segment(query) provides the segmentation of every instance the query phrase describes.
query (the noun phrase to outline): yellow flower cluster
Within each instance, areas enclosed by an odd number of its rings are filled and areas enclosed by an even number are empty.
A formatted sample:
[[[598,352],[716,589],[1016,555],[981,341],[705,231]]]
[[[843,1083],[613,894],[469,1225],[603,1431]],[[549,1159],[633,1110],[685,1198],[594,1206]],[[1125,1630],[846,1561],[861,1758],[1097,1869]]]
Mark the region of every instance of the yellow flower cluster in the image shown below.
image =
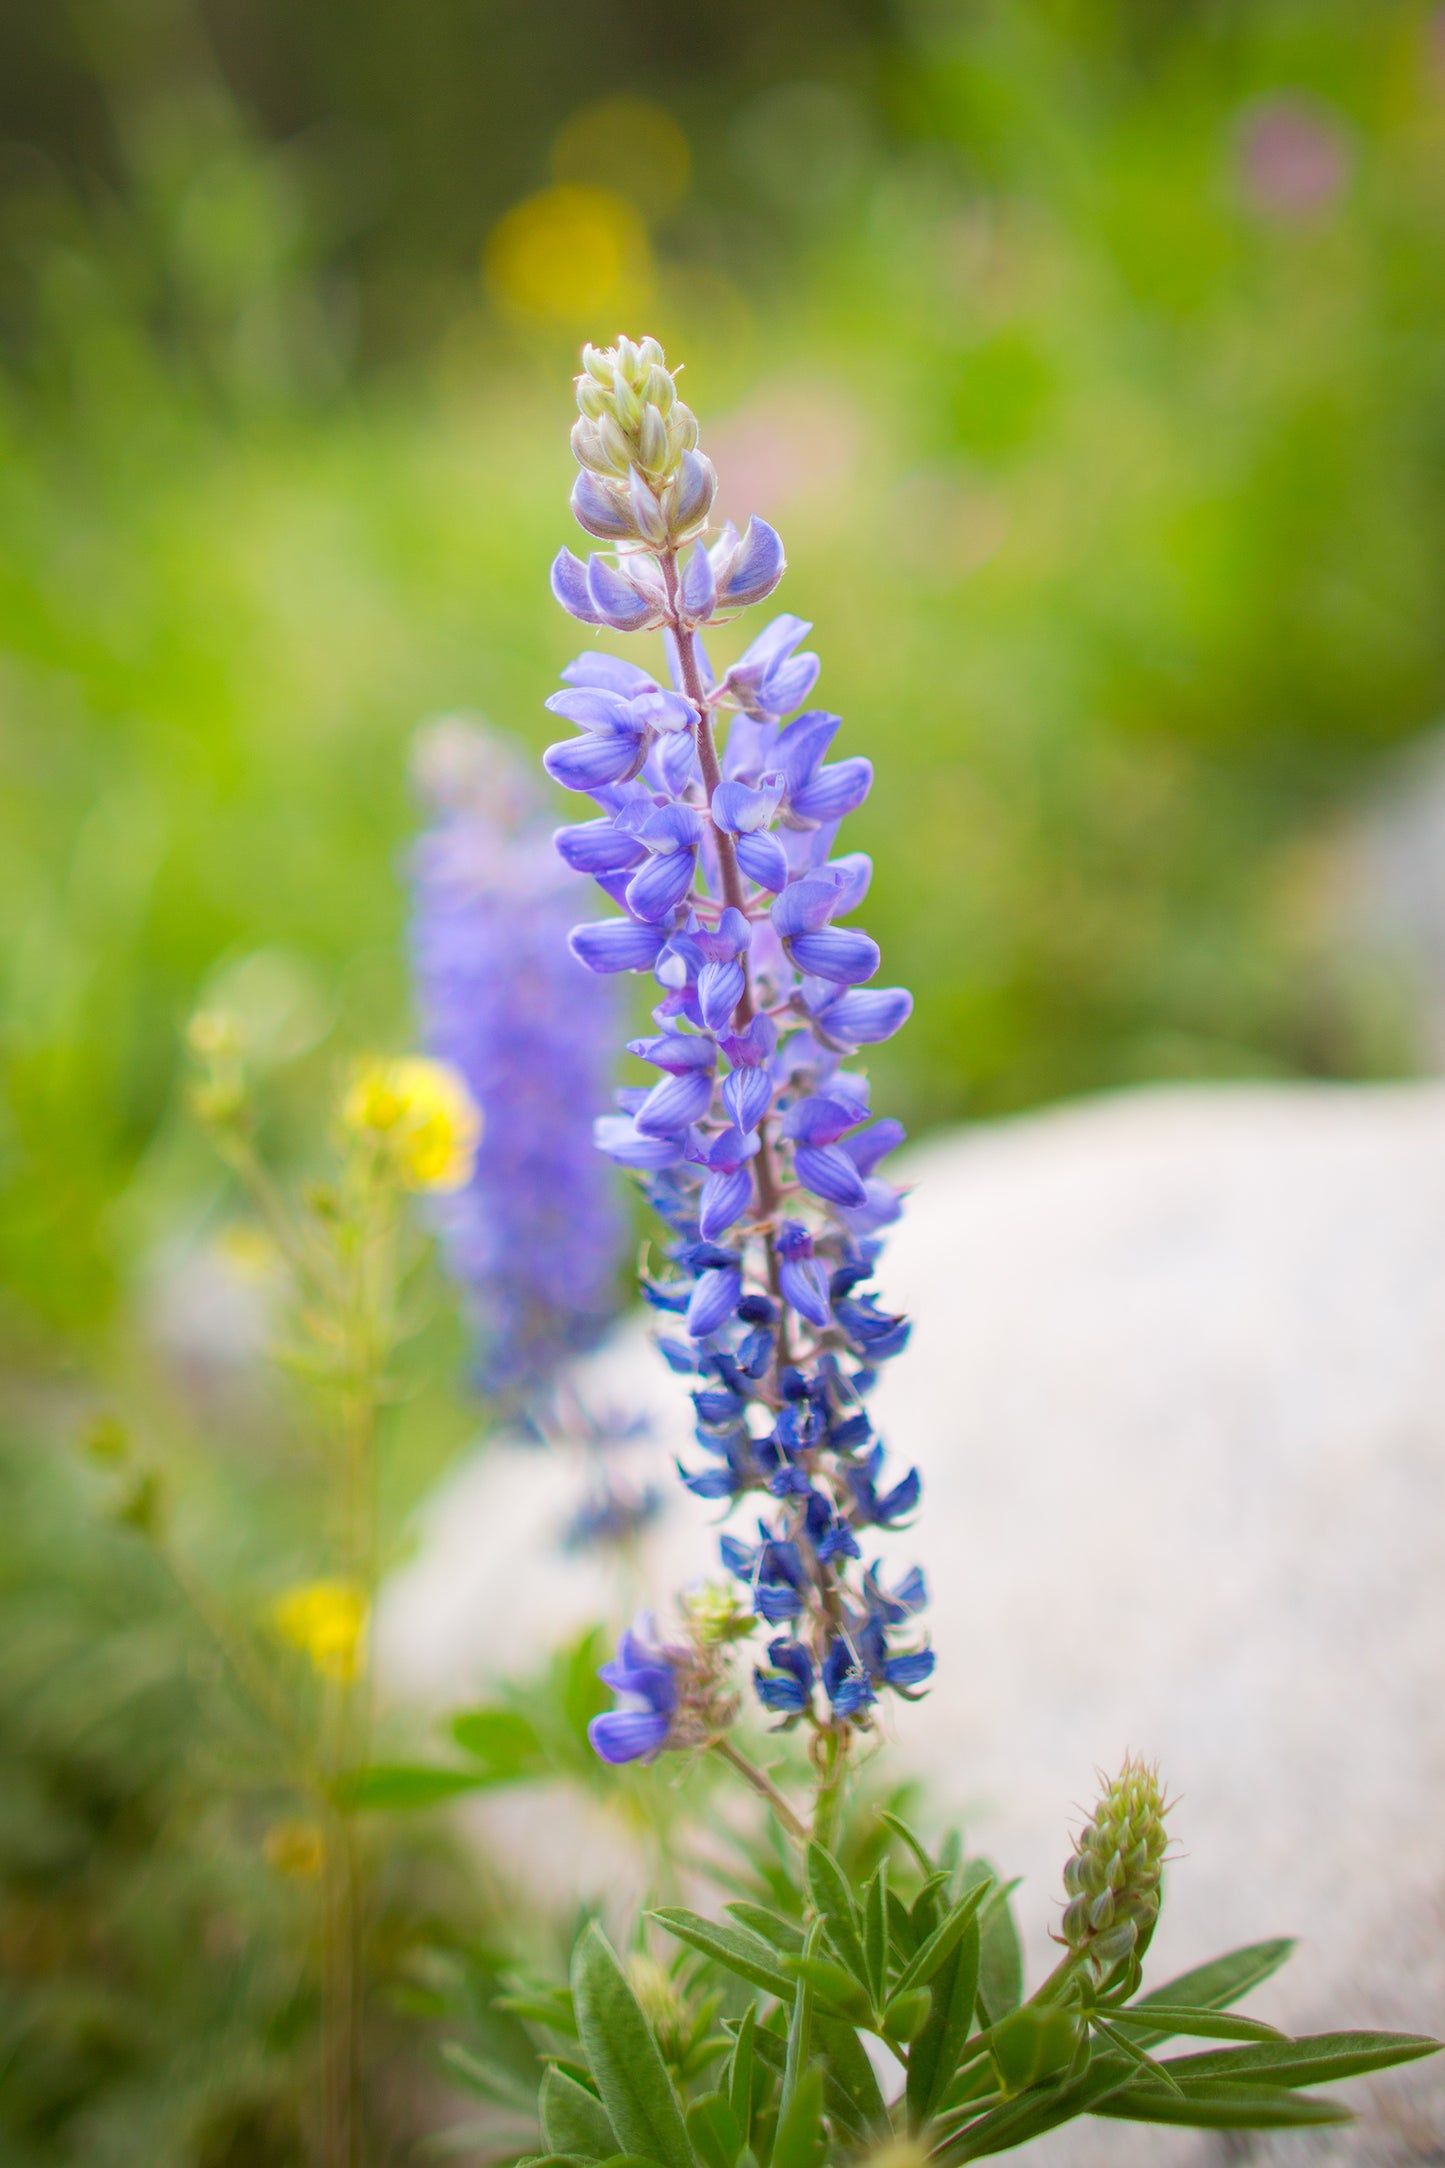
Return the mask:
[[[482,1118],[459,1074],[450,1065],[413,1055],[389,1061],[369,1061],[358,1070],[342,1106],[342,1124],[350,1134],[381,1149],[408,1188],[450,1190],[462,1187],[470,1178],[482,1130]]]
[[[322,1677],[345,1683],[355,1678],[364,1665],[368,1607],[364,1591],[354,1582],[334,1580],[303,1584],[287,1592],[274,1606],[273,1623],[282,1640],[305,1654]]]

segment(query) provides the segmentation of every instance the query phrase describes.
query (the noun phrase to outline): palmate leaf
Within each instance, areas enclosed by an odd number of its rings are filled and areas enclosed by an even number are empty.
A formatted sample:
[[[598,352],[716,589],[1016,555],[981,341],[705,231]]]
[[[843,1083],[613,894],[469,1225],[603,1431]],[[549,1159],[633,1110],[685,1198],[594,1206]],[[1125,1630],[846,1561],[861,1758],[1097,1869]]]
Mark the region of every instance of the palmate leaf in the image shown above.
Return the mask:
[[[572,1986],[580,2034],[603,2105],[622,2147],[661,2168],[692,2168],[692,2151],[675,2091],[655,2041],[618,1960],[600,1927],[594,1921],[584,1932],[573,1955]]]
[[[1442,2043],[1428,2036],[1384,2032],[1344,2031],[1170,2058],[1159,2066],[1187,2086],[1202,2080],[1260,2082],[1272,2087],[1292,2088],[1336,2081],[1438,2053]]]
[[[777,1952],[760,1938],[744,1930],[708,1920],[684,1908],[663,1907],[651,1914],[667,1931],[744,1980],[791,2004],[797,1993],[796,1980],[781,1968]]]
[[[1271,2129],[1346,2123],[1354,2120],[1351,2109],[1328,2099],[1307,2099],[1282,2088],[1204,2081],[1184,2086],[1176,2093],[1144,2079],[1089,2111],[1102,2118],[1211,2129]]]

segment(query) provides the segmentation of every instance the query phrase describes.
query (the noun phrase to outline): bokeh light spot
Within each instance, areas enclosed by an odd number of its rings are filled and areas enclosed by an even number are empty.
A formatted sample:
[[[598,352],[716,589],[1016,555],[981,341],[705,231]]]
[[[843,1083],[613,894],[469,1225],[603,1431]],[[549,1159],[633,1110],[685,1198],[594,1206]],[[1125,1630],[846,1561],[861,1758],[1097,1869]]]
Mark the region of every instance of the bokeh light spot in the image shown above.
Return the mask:
[[[535,322],[565,325],[645,301],[652,289],[651,254],[643,224],[632,204],[604,189],[559,184],[526,199],[507,212],[494,229],[485,248],[485,272],[493,292],[509,308]]]
[[[593,103],[576,112],[561,128],[552,147],[552,170],[557,183],[615,191],[628,199],[651,218],[673,207],[685,195],[691,167],[690,149],[682,128],[664,108],[645,99],[620,95]]]

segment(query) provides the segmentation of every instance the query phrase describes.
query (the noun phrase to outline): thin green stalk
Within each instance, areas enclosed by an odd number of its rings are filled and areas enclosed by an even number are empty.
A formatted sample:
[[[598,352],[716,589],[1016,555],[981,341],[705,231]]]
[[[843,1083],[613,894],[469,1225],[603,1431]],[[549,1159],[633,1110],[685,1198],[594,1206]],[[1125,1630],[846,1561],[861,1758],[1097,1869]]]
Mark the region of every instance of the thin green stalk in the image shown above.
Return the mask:
[[[831,1725],[818,1734],[819,1778],[812,1827],[812,1839],[827,1851],[834,1850],[841,1817],[845,1784],[848,1735],[845,1728]]]
[[[797,1842],[806,1843],[809,1831],[780,1790],[769,1777],[725,1737],[720,1737],[711,1742],[712,1748],[737,1771],[752,1788],[768,1802],[783,1829]]]

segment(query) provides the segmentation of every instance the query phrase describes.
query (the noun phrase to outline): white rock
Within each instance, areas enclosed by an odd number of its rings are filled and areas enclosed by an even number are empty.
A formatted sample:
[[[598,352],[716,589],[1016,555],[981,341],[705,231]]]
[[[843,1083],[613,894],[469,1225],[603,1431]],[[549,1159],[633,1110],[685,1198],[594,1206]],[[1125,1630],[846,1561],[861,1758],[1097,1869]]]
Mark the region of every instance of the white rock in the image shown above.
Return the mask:
[[[916,1459],[926,1483],[917,1529],[886,1544],[899,1566],[919,1556],[931,1575],[936,1690],[895,1719],[896,1755],[967,1821],[971,1842],[1026,1879],[1017,1900],[1035,1966],[1046,1965],[1069,1824],[1127,1748],[1159,1758],[1176,1795],[1181,1858],[1171,1873],[1154,1977],[1271,1933],[1298,1932],[1303,1948],[1251,2008],[1297,2030],[1370,2024],[1445,2031],[1445,1087],[1259,1087],[1142,1092],[939,1139],[909,1158],[914,1193],[879,1276],[887,1299],[916,1318],[913,1345],[888,1371],[875,1410],[901,1467]],[[383,1659],[394,1686],[439,1704],[458,1699],[617,1602],[603,1565],[559,1556],[551,1539],[576,1478],[555,1460],[499,1451],[460,1471],[428,1510],[419,1557],[392,1589],[382,1619]],[[1366,2120],[1353,2133],[1297,2136],[1246,2156],[1308,2162],[1445,2159],[1445,2072],[1432,2064],[1351,2091]],[[1215,2139],[1094,2123],[1039,2143],[1040,2160],[1163,2164],[1244,2158]],[[662,1463],[688,1438],[686,1397],[631,1325],[594,1367],[604,1393],[655,1411]],[[706,1509],[681,1496],[644,1547],[641,1592],[656,1600],[713,1561]]]

